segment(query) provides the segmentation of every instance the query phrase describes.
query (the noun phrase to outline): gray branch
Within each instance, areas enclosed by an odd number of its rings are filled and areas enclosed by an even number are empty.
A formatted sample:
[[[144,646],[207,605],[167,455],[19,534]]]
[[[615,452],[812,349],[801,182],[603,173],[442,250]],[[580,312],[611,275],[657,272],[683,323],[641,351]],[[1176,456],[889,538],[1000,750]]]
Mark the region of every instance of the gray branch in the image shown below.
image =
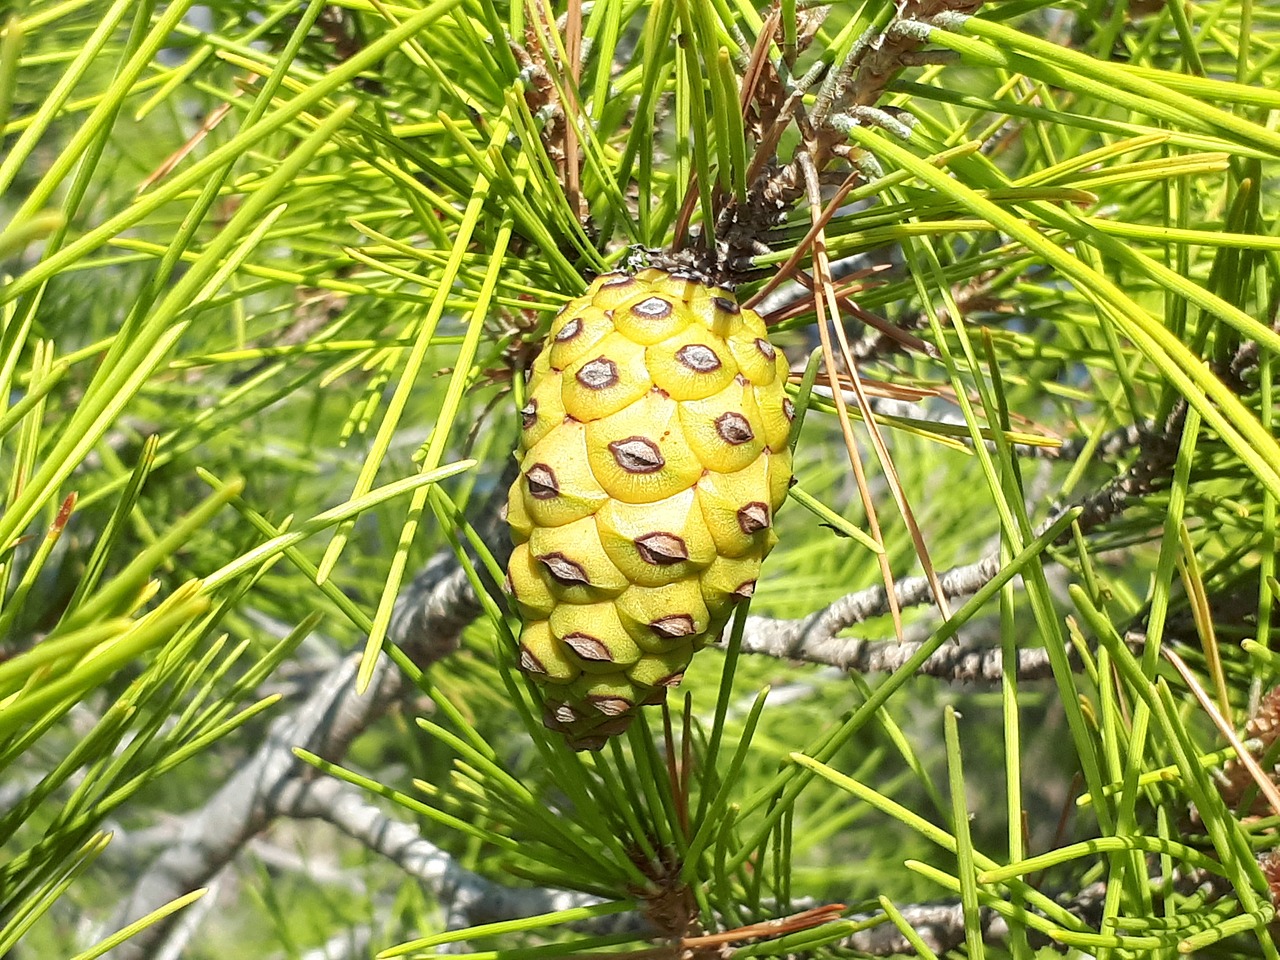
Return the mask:
[[[863,640],[838,637],[845,629],[890,612],[885,586],[878,585],[846,595],[826,607],[800,619],[786,620],[750,616],[743,635],[743,652],[832,666],[862,673],[893,671],[919,649],[920,643]],[[963,650],[954,646],[940,650],[921,671],[954,679],[998,680],[1004,667],[998,651]],[[999,553],[992,553],[972,564],[952,568],[938,577],[948,599],[971,595],[996,576],[1000,567]],[[893,584],[900,608],[929,604],[933,598],[926,577],[902,577]],[[1020,651],[1019,673],[1028,672],[1028,678],[1045,667],[1037,662],[1036,651]]]
[[[835,667],[863,675],[895,672],[916,654],[926,641],[873,640],[824,636],[817,631],[805,632],[806,620],[772,620],[761,617],[750,617],[743,636],[742,652]],[[999,684],[1005,673],[1002,649],[995,647],[977,646],[962,641],[945,645],[921,664],[915,673],[956,683]],[[1053,674],[1047,650],[1020,648],[1017,652],[1017,678],[1026,681],[1051,678]],[[1079,659],[1072,653],[1073,664]]]
[[[848,594],[805,618],[790,620],[749,617],[743,637],[743,652],[833,666],[862,673],[891,672],[907,661],[919,649],[920,643],[898,643],[838,637],[843,630],[890,612],[885,586],[879,585]],[[1179,403],[1161,432],[1141,434],[1142,455],[1127,470],[1076,504],[1084,509],[1077,522],[1086,533],[1119,515],[1164,481],[1180,440],[1186,407]],[[920,669],[923,674],[958,681],[998,682],[1004,671],[1003,656],[999,650],[966,648],[959,643],[938,650]],[[973,563],[954,567],[938,575],[942,591],[949,600],[971,596],[993,579],[1002,567],[999,551],[992,551]],[[899,579],[893,585],[899,607],[903,609],[934,601],[928,580],[919,576]],[[1047,655],[1041,650],[1019,650],[1018,677],[1029,680],[1051,676]],[[1038,535],[1049,528],[1068,508],[1062,505],[1035,529]],[[1070,530],[1059,536],[1057,543],[1068,542]]]
[[[180,836],[145,869],[125,902],[117,910],[111,929],[116,929],[205,884],[237,856],[241,849],[272,821],[275,794],[300,773],[303,765],[291,752],[296,745],[329,759],[340,759],[356,733],[381,712],[394,692],[398,675],[380,662],[371,691],[361,698],[354,691],[359,657],[351,656],[324,680],[298,711],[274,721],[263,744],[201,807],[185,815]],[[153,955],[171,925],[155,923],[112,952],[117,960],[133,960]]]
[[[281,798],[290,795],[298,779],[309,780],[314,771],[294,756],[296,746],[333,762],[341,760],[354,738],[378,719],[405,691],[407,681],[385,656],[379,659],[370,687],[363,696],[355,692],[359,655],[350,655],[324,677],[297,710],[272,722],[263,743],[204,805],[182,816],[179,837],[147,866],[109,923],[113,931],[182,895],[206,885],[279,815]],[[390,638],[419,666],[425,667],[456,649],[462,629],[479,613],[480,606],[465,575],[450,550],[436,555],[400,596],[391,624]],[[153,924],[111,953],[114,960],[135,960],[156,955],[174,922]],[[506,554],[506,535],[498,518],[498,507],[505,498],[506,481],[500,479],[480,521],[479,533],[501,559]]]
[[[536,888],[512,888],[500,886],[458,865],[451,855],[422,837],[416,827],[386,814],[361,791],[339,780],[324,777],[305,781],[295,777],[277,796],[277,813],[297,818],[317,818],[328,822],[367,848],[391,860],[408,875],[418,879],[451,916],[457,915],[466,927],[502,920],[530,916],[599,903],[601,898],[570,891]]]

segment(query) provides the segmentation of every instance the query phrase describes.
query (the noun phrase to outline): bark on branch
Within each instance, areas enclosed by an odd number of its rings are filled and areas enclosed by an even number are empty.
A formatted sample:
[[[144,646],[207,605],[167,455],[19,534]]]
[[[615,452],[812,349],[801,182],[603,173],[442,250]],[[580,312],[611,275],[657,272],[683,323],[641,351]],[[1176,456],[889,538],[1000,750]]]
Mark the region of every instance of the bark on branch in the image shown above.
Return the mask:
[[[540,888],[514,888],[498,885],[460,866],[451,855],[421,836],[416,826],[388,815],[356,788],[335,779],[293,780],[278,795],[277,812],[281,815],[325,820],[375,853],[390,859],[408,875],[421,881],[444,910],[471,926],[514,918],[530,916],[599,903],[600,898],[578,892]]]
[[[316,773],[293,755],[296,746],[336,763],[341,760],[354,738],[375,722],[404,691],[407,681],[385,656],[380,659],[368,691],[362,696],[355,692],[359,655],[352,654],[326,676],[298,709],[272,722],[264,742],[204,805],[183,815],[179,837],[142,872],[126,900],[116,910],[109,926],[114,931],[176,898],[208,884],[259,833],[281,814],[281,805]],[[456,649],[462,629],[480,612],[478,600],[452,552],[445,550],[435,556],[403,593],[392,619],[390,637],[418,666],[426,667]],[[151,925],[111,953],[113,960],[138,960],[156,955],[173,921]],[[497,515],[507,486],[501,479],[477,526],[490,549],[505,562],[507,535]]]
[[[889,612],[888,594],[882,584],[848,594],[805,618],[786,620],[750,617],[744,633],[743,651],[863,672],[891,672],[911,657],[919,645],[890,643],[838,637],[843,630]],[[1084,510],[1077,522],[1085,534],[1113,519],[1166,480],[1181,438],[1186,406],[1180,403],[1159,433],[1146,433],[1140,441],[1141,455],[1126,471],[1075,504]],[[956,644],[938,651],[921,670],[923,674],[961,681],[998,681],[1003,671],[1003,659],[999,651],[966,649]],[[991,581],[1001,569],[1000,553],[994,550],[972,563],[953,567],[938,576],[944,593],[949,600],[970,596]],[[904,577],[893,584],[900,609],[933,602],[926,577]],[[1035,680],[1049,675],[1047,657],[1037,650],[1019,651],[1018,677]],[[1038,534],[1048,529],[1069,507],[1061,506],[1036,528]],[[1072,537],[1069,529],[1056,542],[1065,543]]]

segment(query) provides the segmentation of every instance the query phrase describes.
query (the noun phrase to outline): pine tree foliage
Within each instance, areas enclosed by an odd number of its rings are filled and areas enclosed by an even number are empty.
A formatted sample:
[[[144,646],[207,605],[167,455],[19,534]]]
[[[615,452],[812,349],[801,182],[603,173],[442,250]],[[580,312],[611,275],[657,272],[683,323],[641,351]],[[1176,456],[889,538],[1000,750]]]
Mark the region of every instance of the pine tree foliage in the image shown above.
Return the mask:
[[[639,958],[920,956],[1276,957],[1276,671],[1280,209],[1280,8],[1268,0],[853,0],[625,0],[243,1],[20,0],[0,17],[0,952],[17,957],[617,956]],[[654,267],[732,288],[790,359],[795,477],[754,595],[669,695],[591,753],[576,753],[541,723],[541,695],[518,669],[519,612],[502,586],[510,544],[501,520],[530,369],[558,311],[599,275]]]

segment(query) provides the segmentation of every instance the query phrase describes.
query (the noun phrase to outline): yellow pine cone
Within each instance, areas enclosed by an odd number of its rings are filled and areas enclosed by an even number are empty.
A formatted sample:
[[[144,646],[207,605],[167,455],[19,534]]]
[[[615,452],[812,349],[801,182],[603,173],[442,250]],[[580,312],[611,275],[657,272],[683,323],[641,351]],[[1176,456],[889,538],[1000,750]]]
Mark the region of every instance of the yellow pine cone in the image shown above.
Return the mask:
[[[514,542],[507,583],[525,623],[520,638],[519,664],[542,688],[547,726],[563,733],[574,749],[596,749],[627,727],[644,703],[662,702],[666,689],[679,683],[693,652],[720,635],[736,602],[752,595],[762,559],[777,540],[771,524],[792,479],[788,438],[795,411],[784,390],[789,368],[755,311],[741,309],[730,292],[652,268],[634,275],[603,275],[559,313],[531,373],[519,447],[521,473],[509,493],[508,516]]]

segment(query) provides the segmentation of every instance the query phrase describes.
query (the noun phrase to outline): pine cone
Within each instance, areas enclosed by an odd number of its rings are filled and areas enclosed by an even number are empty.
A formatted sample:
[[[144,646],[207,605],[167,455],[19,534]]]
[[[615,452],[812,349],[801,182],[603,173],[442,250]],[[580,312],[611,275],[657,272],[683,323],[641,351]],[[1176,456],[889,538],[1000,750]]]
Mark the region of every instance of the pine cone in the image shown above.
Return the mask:
[[[752,594],[763,558],[776,542],[772,517],[785,498],[792,474],[788,442],[794,409],[784,390],[789,368],[755,311],[741,309],[729,291],[653,268],[634,275],[603,275],[558,314],[531,374],[520,439],[521,473],[509,492],[508,515],[514,542],[507,583],[525,623],[520,638],[520,665],[542,688],[547,726],[564,734],[573,749],[597,749],[628,726],[643,704],[661,702],[667,688],[678,684],[693,652],[720,636],[736,602]]]

